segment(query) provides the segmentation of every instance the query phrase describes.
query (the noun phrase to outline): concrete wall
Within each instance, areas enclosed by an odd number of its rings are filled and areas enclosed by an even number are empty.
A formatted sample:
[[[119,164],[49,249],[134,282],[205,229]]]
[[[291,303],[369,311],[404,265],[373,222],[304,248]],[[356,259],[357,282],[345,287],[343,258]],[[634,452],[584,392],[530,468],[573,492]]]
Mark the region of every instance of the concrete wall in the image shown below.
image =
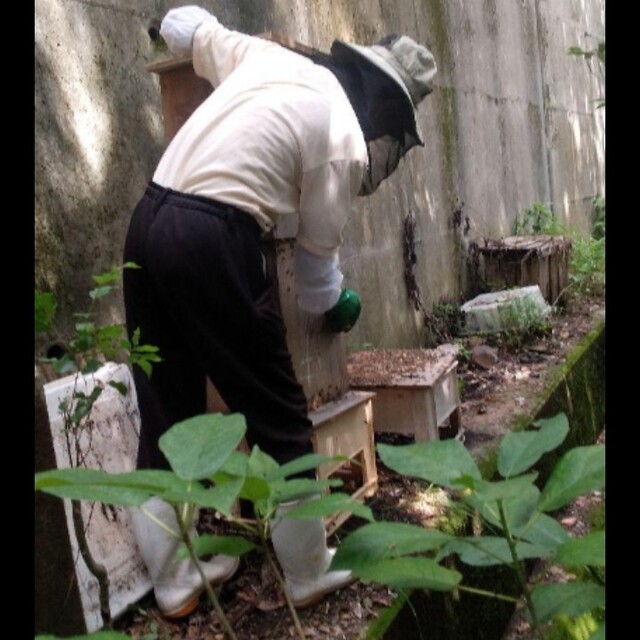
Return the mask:
[[[603,94],[602,82],[581,59],[566,54],[572,44],[592,49],[604,35],[604,0],[279,0],[201,1],[229,27],[252,33],[272,30],[325,50],[336,37],[368,45],[387,33],[404,32],[431,45],[440,69],[434,92],[418,109],[426,147],[413,150],[394,176],[372,198],[362,199],[346,230],[342,259],[347,284],[361,293],[364,308],[361,320],[348,337],[351,346],[415,346],[423,343],[421,319],[407,299],[402,252],[404,216],[413,211],[417,219],[416,276],[425,304],[463,297],[467,289],[466,250],[473,239],[508,235],[516,215],[537,200],[549,204],[564,220],[581,228],[588,227],[591,199],[604,191],[604,115],[592,102]],[[187,3],[154,0],[41,0],[36,3],[36,286],[55,290],[60,308],[59,338],[64,339],[72,326],[72,312],[85,309],[91,276],[119,263],[130,212],[151,175],[163,149],[159,84],[145,66],[161,56],[146,32],[170,7]],[[122,320],[122,303],[117,299],[102,311],[108,321]]]

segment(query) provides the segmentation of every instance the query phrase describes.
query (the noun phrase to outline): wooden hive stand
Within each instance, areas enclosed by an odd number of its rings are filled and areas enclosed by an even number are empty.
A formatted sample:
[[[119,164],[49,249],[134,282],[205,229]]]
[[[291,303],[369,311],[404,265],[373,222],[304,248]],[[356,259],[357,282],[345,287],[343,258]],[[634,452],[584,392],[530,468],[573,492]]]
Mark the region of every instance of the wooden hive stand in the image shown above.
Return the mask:
[[[395,433],[414,437],[416,442],[435,440],[459,434],[461,427],[461,411],[457,377],[457,359],[458,347],[454,345],[442,345],[436,349],[382,350],[361,351],[349,354],[347,366],[351,389],[376,393],[372,400],[375,419],[375,433]]]
[[[331,477],[341,479],[344,484],[340,490],[350,494],[353,498],[360,499],[373,495],[377,488],[377,472],[375,454],[372,401],[374,393],[363,391],[349,391],[337,400],[325,404],[315,411],[310,412],[310,418],[314,426],[313,443],[315,452],[329,456],[341,456],[347,459],[327,463],[319,467],[318,478],[323,479]],[[346,513],[340,513],[326,520],[327,530],[330,535],[350,516]]]

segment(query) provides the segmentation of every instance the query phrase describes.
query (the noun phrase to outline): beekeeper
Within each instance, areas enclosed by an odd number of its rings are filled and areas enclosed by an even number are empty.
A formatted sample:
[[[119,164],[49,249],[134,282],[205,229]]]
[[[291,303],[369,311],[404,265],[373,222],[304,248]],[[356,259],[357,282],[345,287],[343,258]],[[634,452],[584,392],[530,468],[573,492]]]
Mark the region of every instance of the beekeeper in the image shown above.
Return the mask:
[[[149,378],[133,367],[142,424],[137,468],[163,469],[169,465],[158,447],[159,437],[175,423],[206,412],[206,377],[210,378],[231,411],[245,415],[248,445],[257,445],[281,464],[313,451],[306,396],[294,373],[282,318],[275,303],[276,289],[265,273],[260,239],[273,228],[281,214],[299,215],[294,261],[298,305],[313,314],[325,314],[331,331],[346,331],[353,325],[360,311],[356,294],[344,288],[338,255],[344,226],[357,196],[371,195],[412,147],[423,144],[413,110],[431,90],[436,67],[431,51],[406,36],[390,36],[370,47],[334,41],[330,54],[306,57],[266,40],[227,29],[211,14],[198,6],[185,6],[168,11],[159,30],[173,55],[192,56],[194,70],[216,88],[173,137],[132,217],[123,257],[143,268],[125,271],[124,290],[128,332],[140,328],[145,343],[158,346],[162,359]],[[271,525],[272,542],[294,605],[304,607],[353,580],[349,571],[327,571],[334,550],[328,549],[323,521],[279,519],[290,505],[284,505]],[[175,558],[176,541],[136,510],[132,519],[137,542],[151,577],[158,606],[167,617],[187,616],[195,607],[203,587],[193,564]],[[219,555],[204,564],[206,576],[214,584],[230,578],[239,564],[236,559]],[[156,497],[144,505],[161,522],[176,527],[174,509]]]

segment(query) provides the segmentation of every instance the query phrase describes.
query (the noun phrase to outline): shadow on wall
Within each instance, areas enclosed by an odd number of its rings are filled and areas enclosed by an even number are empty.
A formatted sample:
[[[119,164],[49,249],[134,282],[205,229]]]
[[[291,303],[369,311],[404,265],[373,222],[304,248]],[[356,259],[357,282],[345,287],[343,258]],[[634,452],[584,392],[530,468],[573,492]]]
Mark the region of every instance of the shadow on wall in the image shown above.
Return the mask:
[[[35,115],[35,286],[54,291],[59,302],[60,326],[71,326],[73,312],[83,305],[92,275],[120,263],[124,238],[131,210],[150,176],[162,149],[162,127],[157,82],[145,68],[153,58],[153,45],[147,32],[150,13],[126,8],[93,6],[72,2],[52,2],[36,4]],[[119,315],[120,309],[110,309],[108,314]]]

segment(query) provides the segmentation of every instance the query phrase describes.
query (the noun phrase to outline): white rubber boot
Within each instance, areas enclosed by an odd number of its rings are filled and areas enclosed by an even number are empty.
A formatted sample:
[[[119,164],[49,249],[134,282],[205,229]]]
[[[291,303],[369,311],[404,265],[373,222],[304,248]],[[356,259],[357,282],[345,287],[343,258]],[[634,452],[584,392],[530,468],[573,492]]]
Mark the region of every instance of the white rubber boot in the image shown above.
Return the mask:
[[[132,527],[137,544],[152,581],[156,602],[162,614],[169,618],[179,618],[189,615],[197,607],[199,598],[205,587],[195,565],[191,559],[177,559],[177,552],[181,541],[171,535],[143,513],[141,509],[131,509]],[[216,555],[209,561],[200,563],[207,580],[213,585],[218,584],[230,578],[235,573],[240,559],[228,556]],[[173,507],[159,498],[155,497],[142,504],[142,508],[174,532],[179,532],[179,526]],[[195,526],[192,525],[192,538],[196,535]]]
[[[300,505],[303,501],[293,501],[279,506],[273,519],[270,524],[273,547],[284,574],[288,595],[296,608],[302,608],[310,606],[321,600],[325,594],[350,584],[355,579],[350,571],[327,571],[336,550],[327,548],[325,527],[322,518],[312,520],[282,519],[286,513]]]

